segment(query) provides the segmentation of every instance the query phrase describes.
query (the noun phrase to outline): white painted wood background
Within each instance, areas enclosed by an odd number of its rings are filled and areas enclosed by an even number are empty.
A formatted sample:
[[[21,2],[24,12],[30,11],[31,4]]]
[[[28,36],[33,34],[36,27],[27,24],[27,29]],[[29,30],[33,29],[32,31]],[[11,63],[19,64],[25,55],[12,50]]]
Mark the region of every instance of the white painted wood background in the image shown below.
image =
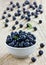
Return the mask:
[[[45,48],[43,49],[44,53],[42,57],[38,58],[38,59],[35,64],[32,64],[32,65],[41,65],[42,64],[42,65],[46,65],[46,0],[32,0],[32,1],[37,1],[38,5],[40,3],[43,4],[43,11],[45,12],[42,15],[39,16],[39,18],[36,21],[40,19],[42,19],[43,20],[43,23],[41,25],[39,25],[35,23],[34,22],[32,23],[33,24],[33,26],[36,26],[38,29],[36,32],[32,32],[33,34],[35,34],[36,38],[37,38],[37,44],[36,44],[37,49],[36,50],[35,53],[32,56],[36,56],[37,54],[39,49],[38,49],[39,48],[39,44],[42,42],[45,44]],[[6,40],[7,35],[10,33],[11,31],[10,32],[8,28],[7,29],[2,28],[3,24],[2,24],[2,20],[0,20],[0,58],[3,57],[7,58],[7,56],[6,57],[3,55],[8,54],[8,51],[5,45],[5,40]],[[2,65],[6,65],[7,64],[7,65],[15,65],[15,62],[17,62],[17,65],[28,65],[28,62],[27,61],[31,60],[28,58],[27,60],[23,60],[22,63],[21,63],[21,60],[19,60],[17,61],[17,58],[16,61],[12,62],[12,60],[15,60],[16,59],[9,55],[8,60],[10,59],[9,64],[8,63],[6,63],[7,60],[5,60],[4,64],[2,63]],[[8,5],[11,0],[0,0],[0,18],[1,18],[3,10],[4,11]],[[24,0],[19,0],[20,3],[23,3],[24,2]],[[2,61],[4,60],[4,58],[0,59]],[[15,1],[18,1],[18,0],[13,0],[15,2]],[[12,63],[10,63],[11,61]],[[31,0],[30,1],[31,2]],[[11,57],[9,58],[9,57]],[[37,58],[37,57],[36,58]],[[13,59],[12,58],[13,58]],[[11,60],[12,59],[12,60]],[[1,62],[0,62],[1,63]],[[6,64],[5,63],[6,63]],[[12,64],[13,63],[13,64]],[[21,63],[21,64],[20,64]],[[1,65],[1,64],[0,65]]]

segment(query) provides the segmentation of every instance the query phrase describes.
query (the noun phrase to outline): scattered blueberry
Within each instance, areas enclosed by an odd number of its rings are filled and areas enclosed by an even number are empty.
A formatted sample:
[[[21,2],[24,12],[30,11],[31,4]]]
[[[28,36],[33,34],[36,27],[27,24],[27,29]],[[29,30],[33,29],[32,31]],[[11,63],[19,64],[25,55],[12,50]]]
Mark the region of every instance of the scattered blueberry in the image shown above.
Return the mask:
[[[4,11],[3,14],[6,14],[6,11]]]
[[[16,13],[13,15],[18,16],[18,14]]]
[[[40,45],[41,49],[42,48],[45,46],[42,42]]]
[[[42,5],[40,3],[39,8],[40,9],[42,9]]]
[[[29,17],[25,17],[26,20],[29,21],[32,19]]]
[[[14,3],[11,1],[10,4],[11,5]]]
[[[19,2],[18,3],[17,1],[16,6],[19,6]]]
[[[34,14],[34,12],[31,12],[32,17]]]
[[[5,16],[2,16],[2,19],[5,19]]]
[[[44,13],[42,12],[44,11],[40,11],[40,14]]]
[[[31,3],[27,0],[25,2],[26,6],[27,5]]]
[[[17,6],[14,4],[11,6],[14,8]]]
[[[5,24],[5,27],[8,27],[8,24]]]
[[[35,56],[34,58],[33,56],[31,59],[32,62],[35,62],[36,60]]]
[[[33,27],[34,31],[37,31],[37,28],[35,27]]]
[[[7,7],[7,10],[9,10],[9,7]]]
[[[43,55],[43,51],[41,49],[39,52],[39,56]]]
[[[12,26],[12,30],[15,30],[17,28],[14,26]]]
[[[18,22],[18,21],[16,21],[15,23],[17,26]]]
[[[39,24],[43,23],[42,22],[42,20],[39,20]]]
[[[34,7],[30,4],[29,7],[30,8]]]
[[[15,18],[17,17],[13,16],[13,21],[17,19]]]
[[[17,12],[20,13],[22,11],[18,9]]]
[[[20,4],[19,6],[16,7],[20,8]]]
[[[23,26],[23,24],[18,25],[20,26],[21,29]]]
[[[24,19],[26,17],[23,15],[22,14],[21,19]]]
[[[8,17],[11,17],[11,14],[8,14]]]
[[[10,11],[13,11],[13,8],[10,8]]]
[[[38,19],[38,15],[37,14],[34,15],[36,19],[37,17]]]
[[[17,15],[18,16],[20,16],[22,14],[18,12]]]
[[[7,19],[4,21],[7,23],[10,21]]]
[[[23,3],[23,7],[24,6],[27,4]]]

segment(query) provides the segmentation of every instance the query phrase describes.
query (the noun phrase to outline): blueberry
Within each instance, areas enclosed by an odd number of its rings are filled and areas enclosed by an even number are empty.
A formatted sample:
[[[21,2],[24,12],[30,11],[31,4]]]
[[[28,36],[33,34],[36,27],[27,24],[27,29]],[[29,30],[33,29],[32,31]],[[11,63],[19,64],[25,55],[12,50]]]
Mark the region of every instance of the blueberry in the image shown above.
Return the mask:
[[[17,6],[14,4],[11,6],[14,8]]]
[[[26,15],[25,19],[27,20],[28,18]]]
[[[12,42],[12,38],[11,37],[6,39],[6,43],[8,44]]]
[[[18,9],[17,12],[20,13],[22,11]]]
[[[16,26],[19,22],[17,21],[15,22]]]
[[[5,24],[5,27],[8,27],[8,24]]]
[[[29,46],[32,46],[34,44],[31,42],[30,41]]]
[[[35,10],[35,7],[32,6],[32,9]]]
[[[14,34],[15,36],[19,36],[18,32],[15,32]]]
[[[40,9],[42,9],[42,5],[40,3],[39,8]]]
[[[15,30],[17,28],[14,26],[12,26],[12,30]]]
[[[2,16],[2,19],[5,19],[5,16]]]
[[[30,31],[29,33],[28,31],[27,35],[31,35]]]
[[[11,5],[14,3],[11,1],[10,4]]]
[[[31,12],[32,17],[34,14],[34,12]]]
[[[35,16],[34,14],[35,18],[38,18],[38,15],[35,14]]]
[[[39,56],[43,55],[43,51],[41,49],[39,52]]]
[[[14,35],[14,32],[11,32],[11,36]]]
[[[15,46],[14,44],[14,47],[19,47],[19,43],[17,41]]]
[[[27,0],[25,2],[26,6],[27,5],[31,3]]]
[[[31,36],[32,36],[35,41],[36,39],[36,38],[32,33]]]
[[[24,18],[28,21],[32,20],[29,18],[31,17],[29,17]]]
[[[19,2],[18,3],[17,1],[16,6],[19,6]]]
[[[13,40],[12,42],[8,44],[9,46],[14,47],[15,44]]]
[[[27,4],[23,3],[23,7],[24,6]]]
[[[37,9],[37,7],[38,7],[36,2],[33,2],[33,3]]]
[[[10,35],[8,35],[7,38],[10,38]]]
[[[17,19],[15,18],[17,17],[13,16],[13,21]]]
[[[24,11],[23,9],[23,13],[26,14],[27,11]]]
[[[19,47],[23,47],[24,42],[22,41],[23,42],[19,43]]]
[[[37,31],[37,28],[35,27],[33,27],[34,31]]]
[[[13,8],[10,8],[10,11],[13,11]]]
[[[22,33],[22,30],[19,30],[19,34]]]
[[[32,16],[30,15],[32,14],[27,14],[28,17]]]
[[[27,11],[27,14],[30,14],[30,11]]]
[[[29,42],[29,39],[26,39],[25,42]]]
[[[32,8],[34,6],[30,5],[29,4],[29,8]]]
[[[15,12],[15,16],[18,16],[17,12],[16,14]]]
[[[26,17],[23,15],[22,14],[21,19],[24,19]]]
[[[20,4],[19,6],[16,7],[20,8]]]
[[[4,11],[3,14],[6,14],[6,11]]]
[[[8,17],[11,17],[11,14],[8,14]]]
[[[4,21],[7,23],[10,21],[7,19]]]
[[[42,20],[39,20],[39,24],[43,23],[42,22]]]
[[[42,44],[41,42],[40,47],[43,48],[44,46],[43,42]]]
[[[36,2],[33,2],[34,5],[36,5]]]
[[[20,26],[21,29],[23,26],[23,24],[18,25]]]
[[[9,7],[7,7],[7,10],[9,10]]]
[[[22,15],[20,14],[22,13],[18,13],[18,16]]]
[[[25,8],[23,8],[23,11],[25,11]]]
[[[24,47],[28,47],[29,46],[29,42],[24,42]]]
[[[44,13],[42,12],[44,11],[40,11],[40,14]]]
[[[32,57],[31,60],[33,62],[37,61],[36,60],[36,58]]]

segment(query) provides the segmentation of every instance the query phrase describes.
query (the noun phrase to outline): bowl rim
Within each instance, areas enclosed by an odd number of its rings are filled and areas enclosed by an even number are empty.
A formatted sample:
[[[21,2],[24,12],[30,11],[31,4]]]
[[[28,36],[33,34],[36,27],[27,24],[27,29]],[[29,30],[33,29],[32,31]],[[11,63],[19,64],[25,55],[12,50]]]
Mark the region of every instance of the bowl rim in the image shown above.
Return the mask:
[[[35,46],[35,44],[31,46],[22,48],[12,47],[6,44],[6,46],[10,47],[8,48],[17,49],[25,49],[30,48]]]

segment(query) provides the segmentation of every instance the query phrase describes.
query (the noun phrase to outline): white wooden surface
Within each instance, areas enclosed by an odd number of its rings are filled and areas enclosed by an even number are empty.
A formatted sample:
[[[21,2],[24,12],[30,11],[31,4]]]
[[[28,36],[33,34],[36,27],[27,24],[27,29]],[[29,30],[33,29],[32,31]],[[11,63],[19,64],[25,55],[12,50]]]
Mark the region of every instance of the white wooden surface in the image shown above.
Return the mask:
[[[1,19],[0,22],[0,65],[29,65],[30,60],[30,58],[30,57],[34,56],[38,59],[37,60],[34,64],[30,64],[31,65],[42,65],[40,64],[45,65],[46,65],[46,0],[42,0],[43,8],[44,12],[41,16],[40,14],[39,17],[36,21],[38,21],[40,19],[44,20],[42,21],[44,22],[40,25],[37,24],[33,22],[32,21],[32,25],[37,27],[39,29],[35,32],[31,32],[36,36],[37,40],[36,47],[37,48],[35,52],[30,56],[29,55],[29,58],[25,59],[20,60],[22,59],[17,59],[15,58],[11,55],[7,55],[8,54],[9,54],[7,49],[5,45],[5,41],[7,36],[11,31],[9,31],[9,28],[4,29],[2,26],[3,26],[2,21]],[[0,19],[2,15],[2,13],[6,8],[11,0],[0,0]],[[37,56],[39,49],[39,45],[42,41],[45,45],[45,47],[43,49],[44,53],[42,57],[38,58]],[[19,2],[22,3],[24,2],[24,0],[19,0]],[[37,0],[37,3],[41,3],[41,1]],[[14,0],[14,2],[18,1],[18,0]],[[6,53],[6,56],[3,55],[5,55]],[[5,62],[4,60],[5,58]],[[7,61],[8,59],[8,63]],[[1,59],[1,57],[2,57],[2,58]],[[23,1],[23,2],[22,2],[22,1]]]

